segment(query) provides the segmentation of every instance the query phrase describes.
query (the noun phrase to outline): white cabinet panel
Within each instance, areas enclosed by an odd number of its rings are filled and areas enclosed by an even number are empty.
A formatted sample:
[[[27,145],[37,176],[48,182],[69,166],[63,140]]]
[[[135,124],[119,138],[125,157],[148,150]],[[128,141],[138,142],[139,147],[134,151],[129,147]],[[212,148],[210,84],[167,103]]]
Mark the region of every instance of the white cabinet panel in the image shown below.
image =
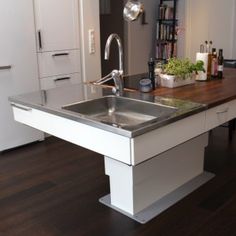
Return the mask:
[[[32,1],[26,0],[17,1],[13,0],[1,0],[0,3],[0,53],[0,67],[4,66],[11,65],[11,69],[0,69],[0,147],[0,151],[4,150],[38,140],[43,138],[43,133],[31,128],[25,126],[14,121],[11,107],[8,98],[10,96],[39,90],[39,87],[35,39],[34,25],[33,6]]]
[[[206,131],[208,131],[236,117],[236,100],[231,100],[233,101],[228,102],[210,109],[206,111]]]
[[[45,90],[55,88],[62,87],[74,84],[78,84],[82,82],[81,79],[81,77],[79,73],[75,73],[73,74],[67,74],[60,76],[56,76],[48,77],[40,79],[40,81],[41,89]]]
[[[131,151],[131,159],[132,165],[136,165],[153,157],[172,148],[193,138],[205,132],[204,128],[205,122],[205,111],[186,118],[162,127],[131,139],[131,143],[132,147]]]
[[[229,114],[229,118],[230,120],[234,118],[236,118],[236,99],[229,102],[230,107]]]
[[[80,71],[80,51],[78,50],[70,50],[66,51],[58,51],[50,52],[38,53],[39,67],[40,78],[42,78],[50,76],[61,75],[71,73],[79,73]]]
[[[224,103],[226,104],[223,104],[213,108],[206,111],[206,131],[208,131],[226,122],[230,119],[229,116],[229,112],[230,108],[229,103]]]
[[[44,131],[55,136],[83,147],[107,156],[110,156],[115,159],[130,165],[130,139],[126,137],[110,132],[103,130],[78,122],[62,117],[45,112],[35,109],[31,109],[28,111],[13,107],[14,116],[16,120],[25,124],[36,128]]]
[[[41,48],[38,43],[38,50],[42,52],[49,51],[74,49],[79,48],[79,38],[78,7],[78,0],[34,0],[35,9],[36,27],[38,41],[39,43],[39,37],[38,33],[40,30],[41,43]]]

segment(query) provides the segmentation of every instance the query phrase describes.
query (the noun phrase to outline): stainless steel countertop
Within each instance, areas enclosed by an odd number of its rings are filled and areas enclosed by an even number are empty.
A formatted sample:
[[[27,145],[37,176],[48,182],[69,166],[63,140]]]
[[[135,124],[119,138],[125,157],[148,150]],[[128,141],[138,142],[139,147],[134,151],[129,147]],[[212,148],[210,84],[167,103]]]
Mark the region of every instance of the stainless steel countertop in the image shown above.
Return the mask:
[[[112,93],[110,88],[104,88],[90,84],[80,84],[76,85],[73,85],[41,91],[42,92],[36,92],[15,96],[9,98],[9,102],[19,104],[46,112],[82,123],[127,137],[132,138],[143,134],[155,129],[159,128],[207,109],[207,105],[166,97],[161,97],[155,96],[150,93],[145,93],[125,91],[123,95],[125,97],[136,99],[169,106],[173,106],[179,109],[171,115],[171,116],[163,121],[158,121],[137,129],[131,131],[97,122],[77,113],[62,109],[63,106],[82,101],[101,97],[107,95],[111,95]]]

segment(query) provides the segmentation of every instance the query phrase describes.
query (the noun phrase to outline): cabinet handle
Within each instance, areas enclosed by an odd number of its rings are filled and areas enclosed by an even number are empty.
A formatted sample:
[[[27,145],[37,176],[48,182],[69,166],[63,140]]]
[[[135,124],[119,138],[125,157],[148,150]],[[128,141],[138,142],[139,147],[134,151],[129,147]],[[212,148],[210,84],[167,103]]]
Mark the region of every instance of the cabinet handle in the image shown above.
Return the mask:
[[[7,70],[11,69],[12,66],[10,65],[6,65],[8,66],[0,66],[0,70]]]
[[[41,32],[42,31],[38,30],[38,35],[39,47],[40,51],[42,48],[42,41]]]
[[[25,111],[32,111],[32,109],[31,108],[23,107],[19,105],[13,104],[11,104],[11,106]]]
[[[72,78],[70,77],[60,77],[62,78],[58,78],[54,79],[55,82],[64,80],[68,80]]]
[[[69,53],[55,53],[57,54],[52,54],[52,57],[67,56],[69,55]]]
[[[216,114],[218,114],[227,113],[229,109],[230,108],[226,108],[226,109],[221,111],[217,111]]]

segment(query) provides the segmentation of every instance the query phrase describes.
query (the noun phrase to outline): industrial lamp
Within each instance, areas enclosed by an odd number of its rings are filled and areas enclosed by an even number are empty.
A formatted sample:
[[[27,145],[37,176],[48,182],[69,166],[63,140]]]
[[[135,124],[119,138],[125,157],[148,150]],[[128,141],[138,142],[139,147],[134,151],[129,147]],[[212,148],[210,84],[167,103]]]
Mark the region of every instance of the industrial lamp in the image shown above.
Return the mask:
[[[142,15],[142,24],[148,24],[145,21],[145,16],[144,7],[142,3],[138,1],[133,0],[129,0],[126,4],[123,11],[123,16],[126,21],[133,21],[137,19],[138,19],[139,16]]]

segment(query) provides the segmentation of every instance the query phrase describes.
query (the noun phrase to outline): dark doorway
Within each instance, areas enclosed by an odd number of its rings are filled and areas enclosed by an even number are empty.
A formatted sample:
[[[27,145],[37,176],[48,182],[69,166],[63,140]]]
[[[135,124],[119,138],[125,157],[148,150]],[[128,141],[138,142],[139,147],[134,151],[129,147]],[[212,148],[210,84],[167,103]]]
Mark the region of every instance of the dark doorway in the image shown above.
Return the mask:
[[[100,6],[100,22],[101,52],[101,56],[102,76],[104,76],[111,72],[114,69],[119,69],[118,48],[114,40],[111,45],[110,55],[110,59],[106,61],[105,59],[104,61],[104,50],[106,42],[107,39],[110,34],[115,33],[119,35],[122,41],[124,47],[124,32],[123,11],[124,1],[122,0],[99,0]]]

